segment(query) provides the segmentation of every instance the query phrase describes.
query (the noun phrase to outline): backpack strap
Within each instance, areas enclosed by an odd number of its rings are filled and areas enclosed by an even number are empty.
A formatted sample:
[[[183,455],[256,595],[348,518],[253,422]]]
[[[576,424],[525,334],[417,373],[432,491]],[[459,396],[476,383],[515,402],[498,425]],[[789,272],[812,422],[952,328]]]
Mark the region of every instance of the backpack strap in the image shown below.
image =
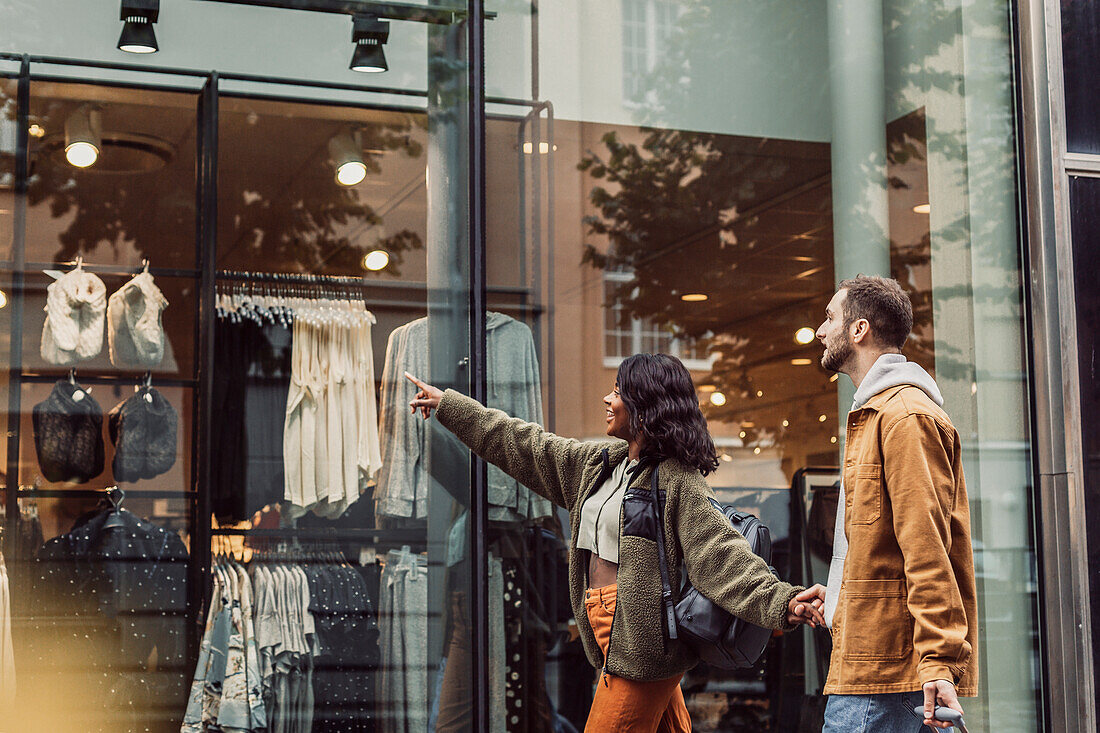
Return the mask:
[[[651,497],[657,521],[656,537],[662,586],[662,596],[667,634],[670,640],[678,639],[677,625],[667,563],[664,526],[658,489],[658,464],[654,462],[651,480]]]

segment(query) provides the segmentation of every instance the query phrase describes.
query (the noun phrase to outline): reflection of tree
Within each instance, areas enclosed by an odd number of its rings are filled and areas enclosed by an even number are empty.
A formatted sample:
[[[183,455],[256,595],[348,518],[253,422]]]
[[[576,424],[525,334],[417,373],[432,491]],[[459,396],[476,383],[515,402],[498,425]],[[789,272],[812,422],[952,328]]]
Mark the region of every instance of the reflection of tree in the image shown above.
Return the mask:
[[[750,74],[758,56],[750,46],[727,43],[728,12],[742,22],[770,29],[784,26],[758,18],[750,4],[736,3],[737,10],[707,2],[687,2],[648,82],[648,92],[638,114],[643,126],[640,141],[630,142],[612,131],[603,136],[601,148],[587,151],[579,166],[595,181],[588,198],[597,212],[585,220],[591,235],[605,239],[609,247],[586,245],[583,261],[594,267],[632,270],[633,280],[615,284],[614,301],[622,306],[621,319],[650,318],[678,336],[704,337],[709,350],[721,354],[705,380],[732,398],[724,408],[708,410],[709,417],[737,421],[753,416],[752,398],[772,387],[796,395],[812,414],[835,412],[835,391],[815,389],[790,371],[776,373],[790,358],[811,356],[792,347],[792,326],[815,325],[832,290],[831,204],[827,192],[828,166],[763,152],[772,141],[757,139],[759,150],[752,150],[744,137],[661,129],[677,110],[700,104],[721,120],[734,108],[714,85],[713,68]],[[940,123],[925,130],[924,115],[895,121],[887,151],[890,164],[917,163],[926,178],[929,150],[944,160],[963,162],[939,173],[938,190],[982,195],[983,171],[999,172],[1006,163],[1004,140],[1011,136],[1011,111],[1002,104],[1010,58],[1001,66],[974,57],[964,72],[959,67],[961,15],[958,7],[939,2],[930,4],[887,3],[887,65],[905,64],[892,105],[913,109],[931,95],[961,106],[963,90],[975,109],[1001,110],[1003,116],[967,126]],[[974,249],[974,266],[985,268],[982,285],[966,282],[955,273],[937,283],[935,302],[1010,307],[1019,297],[1009,280],[1019,270],[1015,252],[992,227],[1014,220],[1010,195],[1001,214],[984,210],[978,218],[964,205],[955,219],[937,221],[937,247]],[[931,236],[927,229],[918,241],[891,241],[891,270],[909,289],[918,321],[909,355],[947,379],[972,379],[974,354],[968,345],[932,340]],[[826,181],[816,200],[820,275],[805,278],[795,288],[780,271],[750,283],[743,277],[746,261],[760,256],[762,249],[788,247],[808,229],[793,222],[785,232],[756,212],[783,192],[811,186],[818,176]],[[744,300],[708,320],[695,317],[680,300],[681,293],[738,293]],[[764,291],[786,293],[783,311],[755,309],[751,299]],[[970,17],[994,31],[1003,17]],[[889,182],[895,191],[910,184],[896,177]],[[800,12],[768,5],[767,13]],[[786,243],[776,243],[775,234],[786,235]]]
[[[396,275],[406,252],[423,246],[419,233],[406,229],[375,240],[359,241],[358,233],[383,224],[383,216],[360,198],[359,190],[336,185],[323,141],[314,149],[315,134],[311,130],[310,146],[303,148],[288,127],[282,126],[268,139],[259,131],[255,140],[221,142],[221,166],[246,166],[237,156],[257,155],[260,146],[287,159],[279,175],[234,175],[244,184],[231,191],[222,181],[218,199],[219,239],[219,266],[246,266],[251,269],[354,273],[361,271],[360,260],[367,248],[383,248],[391,255],[387,271]],[[68,260],[106,245],[117,253],[127,246],[156,263],[190,261],[190,255],[165,246],[166,233],[184,241],[195,228],[195,183],[193,151],[184,156],[179,150],[194,150],[193,128],[164,168],[153,172],[108,172],[96,169],[78,170],[65,163],[61,149],[65,119],[79,106],[69,101],[35,99],[32,121],[55,133],[32,143],[29,161],[28,207],[47,206],[51,217],[67,224],[58,235],[57,260]],[[369,176],[383,173],[380,156],[368,151],[393,151],[415,159],[422,155],[422,146],[412,137],[408,123],[358,124]],[[110,127],[108,120],[125,119],[125,104],[104,104],[104,128]],[[4,105],[4,117],[15,120],[15,100],[8,98]],[[113,153],[109,145],[102,151],[104,159]]]

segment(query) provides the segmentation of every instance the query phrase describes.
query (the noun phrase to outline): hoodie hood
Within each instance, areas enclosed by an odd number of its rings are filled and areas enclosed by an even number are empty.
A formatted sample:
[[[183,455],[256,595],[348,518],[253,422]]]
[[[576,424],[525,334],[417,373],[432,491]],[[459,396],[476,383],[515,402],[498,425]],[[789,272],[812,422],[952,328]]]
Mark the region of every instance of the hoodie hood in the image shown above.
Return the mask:
[[[911,385],[922,389],[936,405],[942,406],[944,400],[934,380],[919,364],[907,361],[902,354],[884,354],[878,358],[861,383],[855,394],[852,407],[853,410],[860,408],[872,397],[887,389],[903,385]]]
[[[492,331],[514,321],[515,319],[502,313],[489,311],[486,318],[486,331]]]

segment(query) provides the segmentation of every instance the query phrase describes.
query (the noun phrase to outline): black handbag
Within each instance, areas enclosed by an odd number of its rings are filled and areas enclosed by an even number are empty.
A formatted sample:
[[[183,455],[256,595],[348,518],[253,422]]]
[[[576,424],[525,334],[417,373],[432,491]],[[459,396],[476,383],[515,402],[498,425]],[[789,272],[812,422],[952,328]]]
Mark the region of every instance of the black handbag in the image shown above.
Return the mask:
[[[655,464],[651,479],[651,496],[658,522],[657,543],[662,585],[662,593],[666,630],[669,639],[683,638],[697,653],[702,661],[713,667],[727,670],[752,667],[761,656],[773,631],[753,624],[731,614],[706,597],[691,584],[685,572],[679,600],[674,605],[667,564],[662,513],[662,503],[658,491],[658,472]],[[731,526],[747,540],[751,549],[767,563],[774,574],[775,570],[770,565],[772,550],[770,532],[765,524],[755,516],[721,504],[711,498],[711,502],[730,522]]]

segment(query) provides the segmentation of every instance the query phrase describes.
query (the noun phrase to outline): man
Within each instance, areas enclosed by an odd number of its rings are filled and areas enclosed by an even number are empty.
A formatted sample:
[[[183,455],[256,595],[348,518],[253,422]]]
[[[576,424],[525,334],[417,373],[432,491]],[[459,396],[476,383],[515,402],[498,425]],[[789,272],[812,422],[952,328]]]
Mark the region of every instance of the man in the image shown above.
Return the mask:
[[[956,697],[977,695],[977,615],[968,503],[963,476],[960,438],[941,406],[944,401],[932,377],[900,353],[913,325],[912,307],[907,295],[894,279],[861,276],[842,282],[816,335],[825,348],[821,363],[829,371],[847,374],[857,389],[847,421],[847,438],[834,553],[826,596],[826,621],[832,632],[833,648],[826,687],[827,702],[824,732],[921,731],[922,726],[951,727],[932,718],[936,704],[963,712]],[[923,721],[912,709],[923,704]]]

